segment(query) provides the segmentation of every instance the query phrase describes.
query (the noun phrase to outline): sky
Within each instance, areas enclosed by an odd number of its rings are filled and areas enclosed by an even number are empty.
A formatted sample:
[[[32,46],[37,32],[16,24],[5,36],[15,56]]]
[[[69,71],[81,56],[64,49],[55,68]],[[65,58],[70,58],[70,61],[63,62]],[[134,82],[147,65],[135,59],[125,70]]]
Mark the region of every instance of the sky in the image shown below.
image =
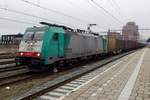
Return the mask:
[[[93,32],[101,32],[106,31],[109,29],[122,29],[123,25],[124,25],[129,21],[135,21],[138,26],[139,24],[139,28],[150,28],[150,20],[149,22],[150,14],[150,10],[149,8],[150,4],[150,0],[92,0],[94,1],[88,0],[0,0],[0,35],[3,34],[9,34],[24,33],[24,32],[27,27],[40,26],[39,22],[43,21],[51,23],[59,24],[68,26],[77,29],[75,28],[82,29],[87,29],[88,24],[96,24],[98,25],[92,27]],[[150,35],[150,31],[140,31],[141,39],[147,39]],[[39,6],[34,6],[33,4],[35,4]],[[28,4],[27,2],[23,1],[29,1]]]

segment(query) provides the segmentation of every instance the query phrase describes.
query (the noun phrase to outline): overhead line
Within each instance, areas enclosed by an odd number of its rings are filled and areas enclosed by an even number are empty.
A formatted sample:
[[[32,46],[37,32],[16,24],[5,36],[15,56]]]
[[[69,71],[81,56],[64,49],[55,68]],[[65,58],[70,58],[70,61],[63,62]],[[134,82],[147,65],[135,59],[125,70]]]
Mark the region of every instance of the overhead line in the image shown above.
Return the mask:
[[[69,17],[75,20],[80,22],[81,24],[81,21],[85,23],[86,22],[88,24],[92,23],[91,22],[80,19],[69,15],[63,13],[49,8],[43,7],[45,6],[38,5],[32,2],[30,2],[26,0],[20,0],[22,1],[29,4],[33,6],[35,6],[48,11],[59,14],[64,16]],[[99,27],[99,28],[103,29],[100,27]]]
[[[71,0],[68,0],[68,3],[79,8],[80,9],[82,9],[85,14],[84,10],[85,11],[88,13],[89,12],[85,9],[84,9],[78,5],[73,3]],[[104,28],[97,26],[95,26],[101,29],[106,30]],[[91,23],[90,22],[90,24],[91,24]],[[98,25],[98,24],[97,23],[97,25]]]
[[[13,9],[5,8],[0,8],[2,10],[4,10],[10,12],[15,13],[26,16],[30,16],[31,17],[40,19],[52,22],[62,24],[67,24],[65,23],[60,22],[53,20],[52,20],[45,18],[41,17],[31,14],[19,11]],[[68,24],[67,25],[74,27],[72,25]]]
[[[54,20],[50,20],[46,18],[41,17],[27,13],[19,11],[13,9],[5,8],[0,8],[2,10],[3,10],[14,13],[22,15],[31,17],[40,19],[49,21],[54,22],[61,24],[66,25],[73,27],[72,25],[58,22]],[[99,28],[103,29],[100,27],[99,27]]]
[[[90,6],[98,10],[99,10],[97,7],[92,4],[89,0],[84,0],[87,1]],[[98,12],[98,14],[99,14],[99,13]],[[101,17],[101,16],[100,15],[100,17]]]
[[[99,10],[97,7],[98,6],[93,5],[91,1],[90,3],[91,0],[87,0],[90,5],[96,9],[100,11],[101,7]],[[106,12],[105,13],[106,15]],[[119,23],[120,23],[120,22],[119,21]]]
[[[78,6],[76,7],[81,10],[82,9],[88,13],[89,13],[87,10],[81,7],[79,6],[81,5],[75,4],[70,0],[67,1],[67,2],[72,5]]]
[[[81,23],[81,21],[88,24],[91,22],[89,22],[79,18],[77,18],[73,16],[66,14],[62,12],[57,11],[43,6],[37,4],[26,0],[20,0],[22,1],[33,6],[36,6],[37,7],[48,11],[51,12],[61,15],[62,15],[75,20]]]
[[[121,9],[117,2],[114,0],[110,0],[120,9]]]
[[[31,17],[40,19],[49,21],[59,23],[59,24],[61,23],[54,20],[52,20],[45,18],[41,17],[27,13],[15,10],[14,9],[4,8],[1,7],[0,9],[3,10],[10,12],[15,13],[22,15],[29,16]],[[27,24],[32,24],[34,23],[30,23],[23,21],[19,21],[14,19],[2,18],[0,19],[11,21],[22,23]],[[105,30],[105,29],[98,26],[96,27],[98,27],[104,30]],[[73,26],[68,24],[68,25],[73,27]],[[62,23],[60,24],[64,24],[66,23]]]
[[[40,17],[30,14],[22,12],[15,10],[7,8],[0,8],[0,9],[4,10],[15,13],[23,15],[32,17],[45,20],[55,22],[57,21],[47,19],[45,18]]]
[[[108,11],[103,7],[93,0],[89,0],[100,9],[101,9],[110,16],[119,23],[122,24],[122,22],[117,18]]]
[[[20,20],[13,19],[2,17],[0,17],[0,20],[5,20],[18,23],[26,24],[35,25],[37,23],[31,23],[23,21],[18,21]]]
[[[118,13],[119,14],[122,16],[123,16],[127,19],[129,18],[123,14],[121,14],[121,8],[120,7],[115,0],[109,0],[111,3],[113,7],[113,4],[117,6],[115,7],[119,8],[117,10],[114,6],[114,8]],[[118,10],[120,11],[117,11]]]

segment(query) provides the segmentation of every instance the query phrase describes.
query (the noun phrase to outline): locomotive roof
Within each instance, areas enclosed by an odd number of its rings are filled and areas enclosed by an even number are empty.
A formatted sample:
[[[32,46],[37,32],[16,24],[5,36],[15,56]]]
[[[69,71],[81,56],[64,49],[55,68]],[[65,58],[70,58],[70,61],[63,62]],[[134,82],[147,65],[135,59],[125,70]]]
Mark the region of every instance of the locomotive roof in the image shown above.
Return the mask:
[[[72,34],[84,36],[89,37],[102,37],[98,34],[99,35],[91,33],[87,32],[81,32],[73,31],[75,32],[71,31],[65,31],[66,34]]]
[[[40,30],[40,31],[44,30],[48,28],[48,26],[39,27],[35,26],[34,27],[30,27],[26,29],[29,31],[35,31],[36,29],[36,31]]]
[[[58,27],[63,28],[66,32],[69,31],[73,33],[80,34],[78,35],[91,36],[95,36],[96,37],[100,35],[96,33],[90,33],[84,30],[78,29],[74,29],[67,26],[54,24],[49,23],[45,22],[40,22],[40,24],[47,25],[50,27]]]
[[[45,22],[40,22],[40,24],[46,25],[50,27],[60,27],[64,29],[65,30],[70,30],[72,31],[75,30],[67,26],[54,24],[49,23]]]

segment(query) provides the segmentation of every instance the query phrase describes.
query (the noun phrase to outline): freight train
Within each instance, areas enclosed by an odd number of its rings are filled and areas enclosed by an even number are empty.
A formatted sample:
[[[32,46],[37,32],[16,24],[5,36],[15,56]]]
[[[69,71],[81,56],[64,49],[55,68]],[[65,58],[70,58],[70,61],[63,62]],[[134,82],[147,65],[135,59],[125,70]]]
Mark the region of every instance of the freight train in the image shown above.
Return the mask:
[[[109,54],[114,53],[116,54],[121,52],[130,50],[138,48],[143,46],[143,45],[137,42],[121,40],[119,40],[113,37],[105,36],[101,36],[98,34],[92,33],[87,32],[83,30],[75,30],[71,28],[64,26],[53,24],[43,22],[41,23],[46,25],[42,27],[37,27],[27,28],[27,29],[21,42],[19,48],[19,50],[16,56],[15,60],[17,65],[28,65],[28,67],[32,70],[42,70],[46,68],[51,69],[55,72],[57,71],[56,68],[58,63],[63,63],[75,60],[85,59],[89,57],[95,57],[99,56],[100,57],[105,54]]]

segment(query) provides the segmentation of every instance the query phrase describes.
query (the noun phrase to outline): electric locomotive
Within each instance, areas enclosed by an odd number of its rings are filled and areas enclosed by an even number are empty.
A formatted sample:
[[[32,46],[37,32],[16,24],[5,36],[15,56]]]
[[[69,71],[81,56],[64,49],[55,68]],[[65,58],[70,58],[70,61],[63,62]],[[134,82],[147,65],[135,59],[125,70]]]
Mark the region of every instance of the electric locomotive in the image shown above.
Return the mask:
[[[25,32],[24,37],[20,44],[19,48],[19,52],[18,52],[15,60],[17,65],[28,65],[29,68],[33,70],[34,69],[39,69],[41,70],[47,68],[54,69],[54,71],[57,71],[55,65],[58,63],[63,62],[74,59],[79,59],[91,56],[97,56],[103,53],[107,53],[107,47],[108,41],[106,37],[105,38],[97,34],[88,33],[88,32],[81,30],[76,30],[76,31],[71,28],[64,26],[46,23],[45,22],[41,22],[41,24],[45,24],[45,26],[43,27],[37,27],[27,28],[27,30]]]

